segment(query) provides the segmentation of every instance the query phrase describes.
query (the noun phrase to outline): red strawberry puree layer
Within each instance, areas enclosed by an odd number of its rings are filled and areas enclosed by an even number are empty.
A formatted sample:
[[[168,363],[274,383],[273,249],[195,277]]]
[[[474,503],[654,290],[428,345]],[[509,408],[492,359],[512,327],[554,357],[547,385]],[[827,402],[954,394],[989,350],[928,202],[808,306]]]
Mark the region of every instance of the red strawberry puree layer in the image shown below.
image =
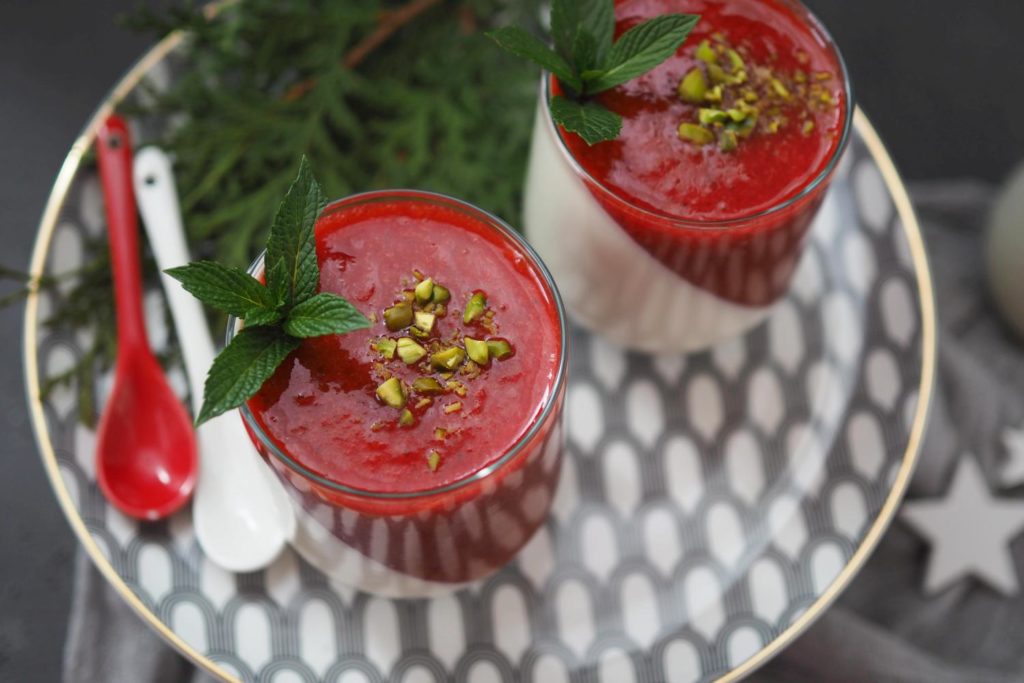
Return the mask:
[[[696,13],[702,18],[678,53],[654,70],[597,97],[600,102],[623,117],[622,133],[617,140],[589,146],[575,134],[562,134],[570,153],[600,187],[590,186],[594,196],[627,233],[655,258],[687,280],[729,301],[756,307],[772,302],[786,290],[806,231],[823,195],[813,193],[785,209],[760,218],[750,218],[796,197],[825,170],[841,143],[847,105],[840,66],[824,37],[790,3],[774,0],[624,0],[616,3],[617,35],[647,18],[670,12]],[[813,131],[806,135],[795,107],[782,110],[794,121],[772,134],[756,132],[730,152],[721,151],[716,143],[700,146],[680,139],[676,131],[681,122],[696,120],[698,105],[685,103],[676,92],[685,74],[700,64],[694,54],[697,46],[717,33],[744,50],[751,65],[764,65],[779,73],[830,73],[833,78],[818,85],[828,90],[836,106],[811,112]],[[726,227],[705,224],[717,221],[739,221]]]
[[[320,290],[341,294],[375,322],[369,330],[305,340],[248,404],[257,424],[282,451],[303,467],[329,481],[368,493],[363,495],[304,480],[295,488],[307,510],[325,502],[337,509],[328,529],[344,542],[394,570],[429,580],[466,581],[505,563],[543,519],[558,470],[554,465],[560,455],[556,425],[562,396],[553,397],[561,358],[561,333],[557,305],[539,270],[517,244],[477,217],[437,202],[399,199],[329,207],[317,224],[317,254],[321,269]],[[387,330],[382,313],[415,284],[414,271],[428,276],[452,292],[446,315],[438,316],[435,337],[500,337],[512,343],[513,356],[489,363],[478,377],[462,380],[468,390],[461,396],[451,393],[435,398],[429,407],[416,409],[412,426],[399,426],[399,411],[377,399],[381,356],[372,346],[374,339],[408,337],[408,333]],[[430,492],[463,480],[506,455],[534,426],[551,400],[558,405],[514,459],[484,481],[443,493]],[[484,292],[497,329],[483,330],[478,323],[463,324],[462,311],[473,292]],[[430,372],[421,366],[407,366],[396,357],[385,366],[408,384]],[[519,498],[532,489],[541,509],[525,509]],[[294,483],[299,476],[270,458],[286,479]],[[503,531],[489,529],[493,512],[508,528]],[[432,469],[427,456],[434,450],[440,456]],[[462,409],[448,413],[443,407],[458,402]],[[382,498],[373,494],[407,494],[404,498]],[[438,428],[446,432],[442,441],[435,438]]]

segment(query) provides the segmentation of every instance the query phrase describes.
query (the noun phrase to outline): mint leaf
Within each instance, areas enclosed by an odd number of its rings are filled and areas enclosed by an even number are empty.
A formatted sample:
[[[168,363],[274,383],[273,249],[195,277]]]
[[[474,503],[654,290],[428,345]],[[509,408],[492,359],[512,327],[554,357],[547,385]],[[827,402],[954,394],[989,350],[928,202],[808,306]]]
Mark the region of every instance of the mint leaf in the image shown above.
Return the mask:
[[[574,62],[576,66],[577,71],[584,74],[595,67],[599,66],[597,57],[598,53],[598,47],[596,39],[590,31],[582,27],[576,34],[573,44],[572,50]],[[584,75],[583,80],[587,80]]]
[[[595,102],[580,102],[556,95],[551,102],[551,114],[556,123],[562,125],[565,129],[579,134],[590,146],[600,142],[616,139],[621,129],[622,123],[621,117],[603,106]]]
[[[251,312],[243,318],[247,326],[259,326],[276,325],[281,322],[284,317],[283,313],[279,310],[263,309],[259,309]]]
[[[271,294],[278,303],[279,306],[283,306],[288,302],[289,286],[289,280],[287,267],[283,258],[279,258],[275,264],[268,268],[268,260],[269,256],[265,256],[264,261],[264,269],[266,285]]]
[[[243,328],[217,357],[210,370],[205,383],[203,406],[196,420],[197,426],[210,419],[240,406],[257,392],[289,354],[299,346],[300,340],[284,335],[278,328],[258,326]]]
[[[672,55],[685,40],[699,19],[697,15],[671,14],[653,18],[632,28],[622,35],[612,48],[608,55],[606,73],[586,84],[586,94],[590,95],[609,89],[626,82],[654,68]]]
[[[283,328],[290,336],[303,338],[345,333],[369,327],[371,322],[344,298],[330,293],[321,293],[291,308]]]
[[[485,34],[507,51],[517,56],[529,59],[553,74],[566,86],[577,92],[581,90],[581,82],[568,62],[561,56],[531,34],[518,27],[503,27]]]
[[[281,259],[284,263],[287,286],[287,305],[295,305],[315,295],[319,282],[319,270],[316,256],[314,227],[316,220],[326,204],[326,200],[320,186],[313,176],[308,159],[303,155],[300,165],[298,176],[289,189],[273,221],[267,245],[266,261],[275,265]]]
[[[207,305],[232,315],[246,319],[258,312],[275,313],[280,303],[274,294],[246,272],[236,268],[231,268],[215,262],[201,261],[164,271],[170,276],[180,282],[184,289]]]
[[[594,36],[596,47],[596,57],[593,66],[602,66],[613,43],[615,25],[614,8],[614,0],[590,0],[585,3],[582,15],[582,23],[581,27]]]
[[[575,61],[574,43],[580,21],[577,4],[579,0],[553,0],[551,6],[550,24],[553,41],[557,52],[567,61]],[[576,60],[577,72],[579,71],[579,62]]]

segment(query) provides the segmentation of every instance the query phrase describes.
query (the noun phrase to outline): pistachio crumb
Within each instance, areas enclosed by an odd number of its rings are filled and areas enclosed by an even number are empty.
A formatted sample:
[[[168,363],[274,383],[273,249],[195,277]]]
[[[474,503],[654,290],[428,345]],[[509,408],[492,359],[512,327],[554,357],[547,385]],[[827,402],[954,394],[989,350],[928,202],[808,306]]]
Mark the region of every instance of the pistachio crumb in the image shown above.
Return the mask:
[[[398,409],[404,408],[406,401],[405,391],[400,380],[396,377],[392,377],[379,385],[376,391],[376,395],[388,406]]]
[[[486,298],[483,293],[477,292],[471,296],[464,311],[463,320],[464,324],[468,324],[479,318],[485,311],[487,304]]]
[[[462,401],[457,401],[450,404],[444,406],[443,411],[445,414],[449,414],[461,411],[462,407]]]
[[[696,51],[696,58],[708,64],[717,64],[717,56],[715,52],[712,48],[708,39],[701,42]]]
[[[434,284],[432,279],[428,277],[419,282],[414,289],[415,301],[421,305],[426,305],[432,302]]]
[[[434,326],[436,318],[436,314],[418,311],[414,315],[414,327],[424,333],[430,333]]]
[[[412,412],[407,408],[402,410],[398,423],[403,427],[408,427],[413,425],[414,421],[414,416]]]
[[[427,354],[427,350],[413,339],[406,337],[398,339],[397,346],[397,353],[401,360],[408,365],[414,364],[424,358]]]
[[[682,140],[691,142],[698,145],[704,145],[713,142],[715,137],[713,132],[696,124],[685,122],[679,126],[678,132],[679,136]]]
[[[489,355],[498,360],[503,360],[512,355],[513,350],[511,344],[505,339],[496,338],[485,341],[489,351]]]
[[[678,93],[681,99],[685,102],[693,104],[700,104],[704,102],[708,87],[703,72],[698,68],[694,68],[686,74],[679,84]]]
[[[432,365],[439,370],[444,370],[453,371],[459,367],[465,359],[466,353],[460,348],[456,347],[452,347],[432,355],[430,360]]]
[[[436,428],[434,431],[434,439],[438,441],[444,441],[447,436],[447,430],[443,428]]]
[[[433,472],[437,471],[440,464],[441,456],[439,452],[435,450],[431,450],[427,458],[427,462],[429,469]]]
[[[771,78],[771,85],[776,94],[786,100],[790,99],[791,95],[789,91],[779,78]]]
[[[489,350],[485,341],[474,339],[469,337],[465,337],[464,342],[466,350],[470,359],[474,362],[481,365],[486,365],[489,360]]]
[[[427,397],[423,397],[417,402],[414,407],[418,410],[428,407],[432,403],[432,399]]]
[[[460,397],[465,397],[469,391],[466,385],[459,381],[455,380],[450,380],[446,382],[446,387]]]
[[[444,393],[444,387],[435,379],[431,377],[421,377],[413,381],[412,387],[415,392],[425,395],[434,395]]]
[[[398,343],[392,339],[384,338],[379,338],[371,344],[371,348],[379,353],[384,359],[393,359]]]
[[[413,310],[411,304],[407,302],[402,302],[389,308],[384,311],[384,318],[387,328],[392,331],[399,331],[410,325],[413,321]]]
[[[811,134],[815,128],[815,124],[813,120],[808,120],[803,124],[802,131],[803,135],[807,136]]]
[[[440,305],[447,304],[451,297],[449,289],[439,284],[435,283],[433,284],[432,299],[433,303]]]

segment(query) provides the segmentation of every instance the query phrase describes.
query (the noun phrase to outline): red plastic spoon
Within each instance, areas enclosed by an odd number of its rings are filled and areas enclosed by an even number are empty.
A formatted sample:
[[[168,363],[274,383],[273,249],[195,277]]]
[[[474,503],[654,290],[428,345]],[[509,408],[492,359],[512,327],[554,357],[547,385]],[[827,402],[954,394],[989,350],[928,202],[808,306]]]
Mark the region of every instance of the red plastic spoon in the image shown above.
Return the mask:
[[[108,220],[109,241],[115,289],[118,335],[118,350],[113,388],[100,420],[97,444],[98,483],[106,498],[121,511],[133,517],[152,520],[169,515],[186,503],[195,486],[198,467],[194,431],[187,412],[168,384],[161,367],[150,350],[143,315],[136,206],[133,191],[131,142],[125,120],[112,115],[104,123],[98,137],[98,158]]]

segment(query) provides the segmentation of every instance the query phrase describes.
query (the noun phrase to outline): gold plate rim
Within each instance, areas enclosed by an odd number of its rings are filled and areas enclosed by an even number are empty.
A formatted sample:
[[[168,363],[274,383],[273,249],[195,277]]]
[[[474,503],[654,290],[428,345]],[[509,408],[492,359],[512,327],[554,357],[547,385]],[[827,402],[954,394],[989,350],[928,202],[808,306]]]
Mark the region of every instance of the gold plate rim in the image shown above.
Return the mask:
[[[891,158],[874,128],[859,106],[854,113],[854,128],[864,142],[881,173],[907,238],[918,288],[921,317],[922,370],[914,419],[901,464],[886,499],[865,536],[839,574],[798,619],[750,658],[718,679],[723,682],[737,681],[749,675],[788,646],[827,610],[861,569],[891,523],[906,490],[920,453],[933,391],[936,355],[936,325],[933,286],[920,226],[906,190]],[[23,341],[26,390],[33,428],[43,464],[55,494],[70,525],[94,564],[108,582],[145,623],[181,653],[207,672],[228,683],[242,683],[211,659],[188,644],[137,597],[99,548],[78,511],[61,476],[54,448],[47,429],[40,393],[37,351],[37,326],[39,295],[33,291],[26,300]],[[30,264],[30,272],[34,278],[42,274],[59,213],[84,155],[90,148],[102,122],[138,84],[148,71],[179,45],[185,36],[174,32],[163,39],[142,56],[121,79],[99,107],[72,146],[61,167],[43,213]]]

